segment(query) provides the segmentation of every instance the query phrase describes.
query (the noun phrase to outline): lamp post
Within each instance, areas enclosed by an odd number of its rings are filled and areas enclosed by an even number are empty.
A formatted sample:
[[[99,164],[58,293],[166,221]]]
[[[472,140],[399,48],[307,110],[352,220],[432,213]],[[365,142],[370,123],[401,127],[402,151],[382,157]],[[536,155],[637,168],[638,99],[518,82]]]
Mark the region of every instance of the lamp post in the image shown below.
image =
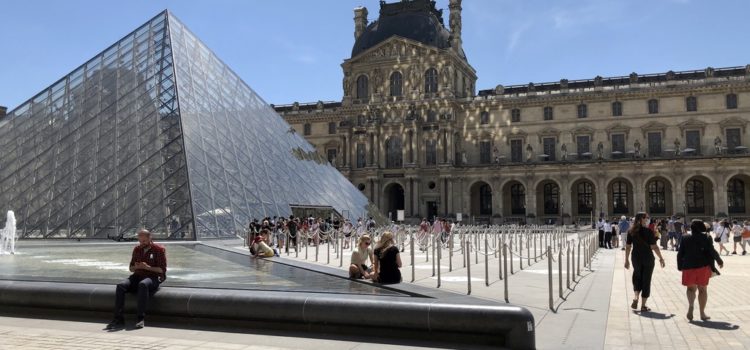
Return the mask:
[[[561,225],[565,226],[564,219],[564,206],[565,202],[563,201],[561,201],[560,209]]]

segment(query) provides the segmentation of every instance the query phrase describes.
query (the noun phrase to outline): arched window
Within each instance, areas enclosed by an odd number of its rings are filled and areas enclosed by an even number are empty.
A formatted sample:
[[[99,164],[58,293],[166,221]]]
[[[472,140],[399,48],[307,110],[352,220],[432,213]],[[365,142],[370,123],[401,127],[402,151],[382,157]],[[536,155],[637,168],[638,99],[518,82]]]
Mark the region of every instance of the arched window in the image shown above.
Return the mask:
[[[593,187],[591,183],[587,182],[582,182],[577,185],[577,198],[578,214],[581,215],[591,214],[593,211]]]
[[[391,137],[386,140],[385,149],[386,147],[386,168],[399,168],[403,165],[402,148],[402,143],[400,137]]]
[[[479,188],[479,215],[492,215],[492,192],[490,186],[487,184],[482,184]]]
[[[745,183],[741,179],[734,178],[729,181],[727,188],[728,207],[729,213],[745,213],[746,209],[745,204]]]
[[[685,101],[686,105],[686,111],[690,112],[697,111],[697,98],[694,96],[688,96]]]
[[[366,75],[360,75],[357,79],[356,94],[356,98],[359,99],[368,99],[369,96],[368,79]]]
[[[666,187],[664,182],[660,180],[654,180],[649,182],[647,190],[648,192],[648,207],[649,213],[656,214],[666,214],[666,193],[665,189]]]
[[[612,187],[613,213],[618,214],[628,214],[628,188],[627,184],[623,181],[617,181],[612,184]]]
[[[726,108],[729,109],[736,109],[738,106],[738,102],[737,95],[733,93],[726,95]]]
[[[400,72],[396,71],[391,74],[390,79],[390,96],[402,96],[402,75]]]
[[[622,116],[622,104],[620,101],[616,101],[612,103],[612,115],[615,116]]]
[[[649,114],[655,114],[659,113],[659,105],[658,100],[654,99],[650,99],[647,103],[648,111]]]
[[[519,184],[513,184],[510,189],[511,191],[511,215],[525,215],[525,190],[523,185]]]
[[[587,105],[585,104],[579,104],[577,107],[577,114],[578,118],[587,118],[588,114],[587,113]]]
[[[705,213],[704,184],[702,180],[696,179],[692,179],[687,182],[686,189],[686,204],[688,213]]]
[[[429,68],[425,73],[425,93],[436,93],[438,90],[438,74],[436,68]]]
[[[559,187],[554,183],[546,183],[543,187],[543,197],[544,215],[554,215],[558,214],[559,210]]]
[[[482,111],[480,114],[480,124],[489,124],[489,112],[487,111]]]

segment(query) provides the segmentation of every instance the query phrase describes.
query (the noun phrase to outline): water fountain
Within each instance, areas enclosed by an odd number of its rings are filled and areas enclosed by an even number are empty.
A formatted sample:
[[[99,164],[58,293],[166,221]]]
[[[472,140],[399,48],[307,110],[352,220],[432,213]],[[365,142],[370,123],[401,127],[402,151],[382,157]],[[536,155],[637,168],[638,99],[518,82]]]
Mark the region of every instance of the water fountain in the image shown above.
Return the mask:
[[[7,211],[7,217],[5,226],[0,232],[0,255],[9,254],[15,254],[16,228],[16,220],[13,211]]]

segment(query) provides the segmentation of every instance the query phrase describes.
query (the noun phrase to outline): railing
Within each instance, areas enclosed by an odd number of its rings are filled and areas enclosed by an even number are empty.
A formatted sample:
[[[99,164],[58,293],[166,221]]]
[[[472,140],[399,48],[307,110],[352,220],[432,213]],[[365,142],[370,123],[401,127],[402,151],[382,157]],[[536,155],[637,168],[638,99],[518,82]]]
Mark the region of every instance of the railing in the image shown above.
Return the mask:
[[[299,232],[293,245],[288,231],[280,233],[287,243],[282,254],[316,262],[331,265],[331,257],[337,260],[340,268],[344,267],[345,249],[354,251],[358,237],[367,232],[372,238],[373,242],[377,242],[385,231],[393,232],[396,245],[402,253],[409,254],[402,269],[411,270],[410,282],[416,282],[416,256],[424,254],[424,262],[432,261],[430,278],[435,278],[435,288],[442,288],[443,272],[465,271],[466,277],[466,293],[471,295],[473,269],[479,267],[486,287],[499,283],[503,284],[503,299],[509,303],[509,277],[547,259],[549,307],[556,312],[554,305],[557,300],[563,299],[566,292],[572,292],[575,284],[579,282],[583,271],[590,267],[598,246],[596,233],[589,229],[580,231],[564,226],[529,225],[461,226],[449,233],[420,231],[418,226],[395,225],[388,227],[381,227],[370,231],[354,230],[349,237],[337,230]],[[556,294],[553,282],[553,266],[557,262],[558,285]],[[498,271],[497,276],[490,276],[491,260],[496,260]],[[442,266],[447,258],[447,271]]]

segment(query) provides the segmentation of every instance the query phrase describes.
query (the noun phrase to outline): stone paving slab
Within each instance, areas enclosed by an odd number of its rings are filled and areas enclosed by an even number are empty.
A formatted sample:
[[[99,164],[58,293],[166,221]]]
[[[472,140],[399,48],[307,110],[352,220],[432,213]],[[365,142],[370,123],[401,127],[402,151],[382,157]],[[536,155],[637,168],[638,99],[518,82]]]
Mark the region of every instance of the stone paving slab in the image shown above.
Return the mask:
[[[303,337],[296,334],[268,334],[248,332],[242,333],[182,329],[160,326],[149,326],[140,330],[126,330],[115,332],[102,331],[104,324],[85,321],[67,321],[0,316],[0,350],[21,349],[94,349],[98,350],[111,349],[176,349],[226,350],[319,349],[335,350],[366,349],[391,350],[400,349],[422,349],[443,348],[420,345],[378,343],[368,340],[335,339],[332,335],[328,340],[323,334],[320,338]],[[452,345],[445,348],[456,347]]]
[[[733,255],[723,257],[725,264],[722,275],[711,279],[708,288],[709,298],[706,312],[712,319],[708,323],[698,320],[697,300],[694,316],[697,321],[690,322],[686,319],[687,303],[685,288],[681,284],[681,274],[676,267],[676,251],[662,251],[666,264],[665,268],[656,267],[653,275],[652,286],[652,296],[647,303],[653,312],[647,313],[634,312],[629,307],[632,297],[632,269],[624,270],[624,252],[618,250],[616,258],[605,344],[606,349],[750,349],[750,288],[746,287],[750,278],[750,256]]]

